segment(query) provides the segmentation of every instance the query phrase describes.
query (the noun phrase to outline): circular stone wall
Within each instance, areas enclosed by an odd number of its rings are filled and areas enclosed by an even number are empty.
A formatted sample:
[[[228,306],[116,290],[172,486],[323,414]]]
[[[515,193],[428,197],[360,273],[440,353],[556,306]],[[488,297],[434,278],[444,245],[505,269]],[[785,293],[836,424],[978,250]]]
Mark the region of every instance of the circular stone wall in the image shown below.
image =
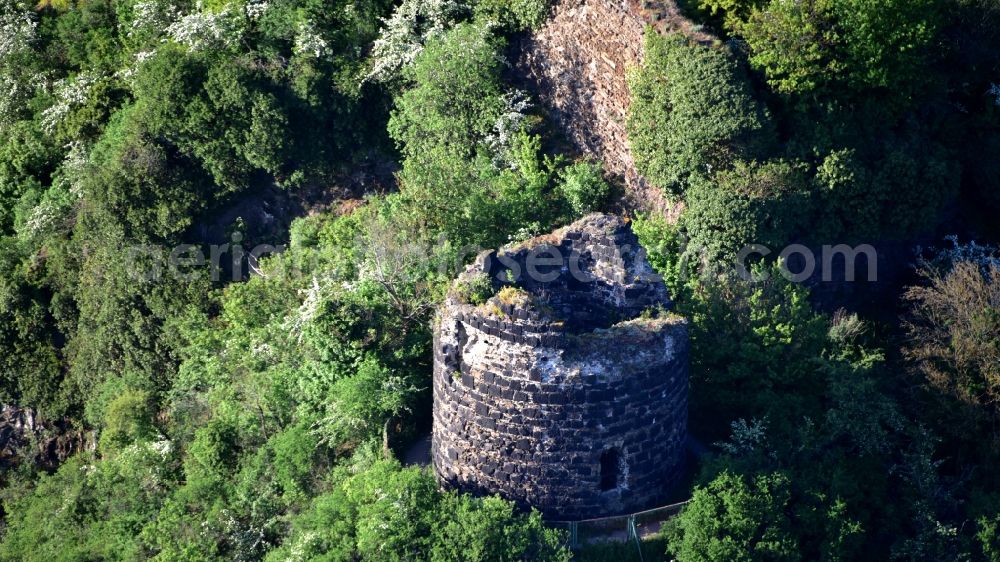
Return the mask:
[[[433,463],[440,481],[454,488],[478,494],[497,493],[522,505],[535,507],[551,518],[579,519],[639,510],[662,502],[682,473],[686,435],[688,380],[688,346],[685,320],[664,312],[670,303],[663,284],[653,277],[633,234],[618,218],[592,215],[556,233],[501,252],[483,254],[459,279],[435,323]],[[466,302],[467,288],[488,275],[498,293],[477,306]],[[532,269],[530,256],[555,251],[563,259]]]

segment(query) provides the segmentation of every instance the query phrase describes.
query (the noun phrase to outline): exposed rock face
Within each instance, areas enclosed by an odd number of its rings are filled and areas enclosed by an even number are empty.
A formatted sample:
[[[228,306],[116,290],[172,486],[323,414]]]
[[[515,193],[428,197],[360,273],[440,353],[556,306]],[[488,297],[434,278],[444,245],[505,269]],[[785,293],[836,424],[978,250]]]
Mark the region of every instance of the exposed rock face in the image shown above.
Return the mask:
[[[7,468],[23,460],[38,463],[40,467],[52,470],[74,453],[81,450],[92,450],[96,447],[94,432],[70,430],[58,424],[51,424],[39,421],[33,409],[4,404],[0,410],[0,468]]]
[[[688,342],[686,321],[665,313],[650,317],[642,312],[669,307],[670,301],[663,283],[653,275],[633,233],[619,218],[593,214],[568,227],[513,248],[484,253],[459,278],[435,325],[433,464],[441,482],[472,493],[497,493],[556,518],[586,518],[641,509],[662,501],[683,470],[688,394]],[[501,291],[479,306],[463,302],[464,290],[486,274]]]
[[[648,184],[637,172],[628,145],[625,127],[629,98],[626,76],[627,69],[641,65],[644,54],[644,35],[647,24],[662,31],[680,31],[697,40],[710,41],[710,37],[694,29],[691,22],[682,17],[673,1],[659,2],[623,0],[561,0],[556,5],[552,15],[543,27],[522,42],[517,66],[533,85],[535,92],[577,149],[602,161],[607,171],[625,185],[629,207],[672,212],[659,189]]]

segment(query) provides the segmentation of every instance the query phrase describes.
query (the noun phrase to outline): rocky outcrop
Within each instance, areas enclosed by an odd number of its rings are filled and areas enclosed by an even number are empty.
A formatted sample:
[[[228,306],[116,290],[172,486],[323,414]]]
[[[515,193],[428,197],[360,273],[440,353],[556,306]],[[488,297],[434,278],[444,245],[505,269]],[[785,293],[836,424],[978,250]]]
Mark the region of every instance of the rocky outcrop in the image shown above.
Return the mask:
[[[688,393],[688,342],[686,321],[665,311],[671,304],[665,288],[645,260],[635,236],[624,222],[615,217],[592,215],[550,235],[513,247],[483,254],[458,279],[435,325],[433,462],[439,479],[450,487],[474,493],[496,493],[555,518],[585,518],[637,510],[662,502],[683,472]],[[481,286],[486,279],[497,293],[481,304],[467,303],[468,287]]]
[[[33,409],[4,404],[0,409],[0,469],[5,469],[23,461],[36,462],[42,469],[53,469],[73,454],[82,450],[95,450],[95,437],[93,432],[72,429],[61,423],[50,423],[40,420]]]

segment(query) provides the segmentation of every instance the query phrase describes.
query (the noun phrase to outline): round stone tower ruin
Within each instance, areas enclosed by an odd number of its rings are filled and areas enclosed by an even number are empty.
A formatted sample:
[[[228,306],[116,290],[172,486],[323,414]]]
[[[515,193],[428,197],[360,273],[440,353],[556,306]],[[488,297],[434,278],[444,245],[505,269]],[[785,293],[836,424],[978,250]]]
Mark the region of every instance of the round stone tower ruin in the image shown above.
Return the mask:
[[[477,494],[497,493],[524,506],[533,506],[550,518],[577,519],[635,511],[662,503],[683,472],[687,423],[688,385],[688,342],[686,321],[667,312],[671,304],[665,286],[653,273],[628,225],[616,217],[594,214],[558,231],[515,246],[484,253],[456,280],[434,324],[434,392],[433,463],[439,479],[450,487]]]

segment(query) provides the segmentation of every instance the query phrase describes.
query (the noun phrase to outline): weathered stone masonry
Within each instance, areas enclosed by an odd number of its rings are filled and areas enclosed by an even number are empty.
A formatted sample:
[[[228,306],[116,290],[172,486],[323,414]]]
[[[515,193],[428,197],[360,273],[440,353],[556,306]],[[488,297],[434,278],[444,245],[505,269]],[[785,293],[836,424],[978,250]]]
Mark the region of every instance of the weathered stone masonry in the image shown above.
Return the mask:
[[[497,287],[517,285],[518,291],[501,292],[479,306],[461,302],[460,291],[452,291],[435,325],[433,462],[441,482],[472,493],[497,493],[556,518],[583,518],[634,511],[662,502],[683,471],[688,391],[688,349],[686,321],[668,314],[646,315],[642,312],[671,305],[664,285],[653,278],[633,233],[619,218],[594,214],[559,231],[513,248],[483,254],[456,282],[456,287],[486,273]],[[562,257],[537,270],[548,279],[534,280],[525,268],[530,256],[551,257],[554,250]]]
[[[526,38],[521,46],[518,65],[533,84],[535,92],[545,106],[550,109],[555,122],[577,149],[602,161],[607,171],[625,185],[633,204],[662,206],[661,198],[638,174],[628,147],[625,126],[629,97],[626,76],[627,69],[639,65],[643,59],[645,22],[639,13],[626,0],[563,0],[556,3],[552,15],[541,29]]]
[[[662,32],[680,32],[697,41],[710,42],[714,40],[681,15],[673,0],[556,0],[552,13],[542,28],[526,37],[518,46],[516,58],[520,73],[576,149],[603,162],[608,173],[619,180],[626,188],[626,202],[629,207],[663,212],[673,217],[679,209],[665,201],[661,192],[638,174],[628,144],[625,125],[630,96],[626,76],[629,69],[641,65],[644,55],[644,36],[647,25]]]

